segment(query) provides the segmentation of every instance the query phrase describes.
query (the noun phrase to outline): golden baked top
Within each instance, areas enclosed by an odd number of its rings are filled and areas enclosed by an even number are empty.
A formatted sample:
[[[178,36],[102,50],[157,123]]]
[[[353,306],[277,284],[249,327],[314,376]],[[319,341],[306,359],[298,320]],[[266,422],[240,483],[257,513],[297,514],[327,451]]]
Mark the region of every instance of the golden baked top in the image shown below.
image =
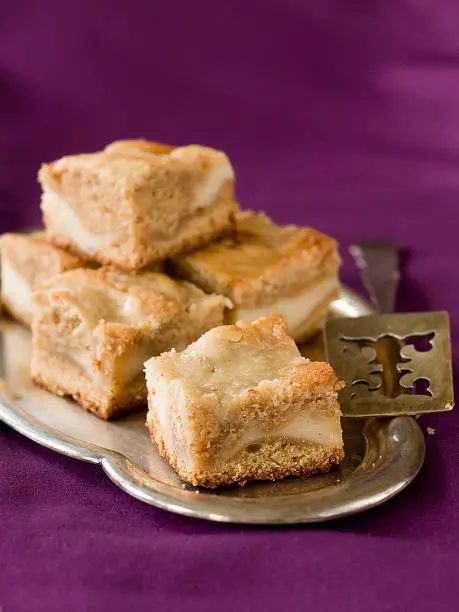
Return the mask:
[[[286,393],[300,391],[303,395],[308,394],[325,397],[329,391],[333,392],[342,387],[329,363],[312,362],[302,357],[293,339],[288,336],[286,322],[278,315],[271,315],[253,322],[240,321],[234,325],[220,326],[210,330],[180,353],[173,351],[154,358],[149,362],[168,379],[179,379],[198,388],[204,397],[209,394],[217,396],[221,404],[232,403],[238,395],[267,391],[270,386],[285,387]]]
[[[211,148],[195,145],[174,148],[167,145],[145,141],[115,141],[102,152],[65,156],[58,160],[42,166],[38,174],[39,180],[43,188],[59,193],[65,190],[69,173],[74,178],[80,174],[87,180],[97,176],[98,180],[116,187],[122,195],[127,196],[148,181],[153,172],[162,177],[163,181],[167,181],[172,185],[179,180],[183,180],[186,175],[191,173],[196,184],[202,183],[202,189],[196,195],[196,199],[200,205],[205,206],[212,203],[224,183],[234,179],[234,171],[228,158],[223,152]]]
[[[43,285],[33,295],[37,304],[45,307],[51,303],[59,303],[70,307],[87,328],[94,329],[100,321],[121,323],[138,328],[155,328],[185,313],[193,314],[197,310],[220,305],[222,309],[229,304],[229,300],[220,295],[207,295],[195,286],[184,281],[177,281],[160,272],[147,272],[136,275],[123,274],[113,269],[104,267],[97,270],[83,269],[73,270],[53,278]]]
[[[298,284],[304,286],[322,273],[336,272],[339,264],[339,259],[336,240],[314,229],[299,227],[294,225],[278,226],[262,213],[247,211],[238,214],[236,218],[236,229],[232,235],[185,255],[173,259],[179,273],[207,289],[224,293],[239,303],[255,291],[271,288],[273,292],[282,294],[282,287]]]

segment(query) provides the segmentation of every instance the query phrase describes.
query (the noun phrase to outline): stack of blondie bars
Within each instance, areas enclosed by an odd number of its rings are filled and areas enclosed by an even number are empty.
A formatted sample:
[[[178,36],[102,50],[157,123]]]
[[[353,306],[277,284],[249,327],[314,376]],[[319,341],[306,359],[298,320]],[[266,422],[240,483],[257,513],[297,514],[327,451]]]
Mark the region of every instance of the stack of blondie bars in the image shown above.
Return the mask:
[[[174,147],[142,140],[116,141],[100,152],[64,157],[39,169],[44,231],[28,234],[6,234],[0,239],[3,306],[12,316],[33,329],[32,381],[55,394],[73,397],[82,407],[106,419],[137,409],[149,403],[147,423],[156,446],[183,479],[197,485],[210,486],[324,471],[341,461],[343,449],[337,393],[341,384],[328,364],[311,362],[301,356],[295,343],[304,341],[319,330],[339,290],[337,242],[311,228],[276,225],[262,213],[241,212],[235,197],[233,167],[224,152],[201,146]]]

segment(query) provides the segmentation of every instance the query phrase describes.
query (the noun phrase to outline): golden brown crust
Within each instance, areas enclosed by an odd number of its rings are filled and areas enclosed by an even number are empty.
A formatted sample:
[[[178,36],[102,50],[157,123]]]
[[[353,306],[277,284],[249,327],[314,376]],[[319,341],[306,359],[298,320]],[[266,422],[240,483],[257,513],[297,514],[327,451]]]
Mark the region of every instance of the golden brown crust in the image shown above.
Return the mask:
[[[203,248],[172,259],[171,265],[175,273],[197,284],[206,290],[217,291],[229,297],[239,306],[255,306],[282,297],[291,296],[306,288],[318,278],[337,274],[340,261],[336,241],[328,236],[311,228],[303,228],[295,226],[278,226],[262,213],[248,211],[237,214],[234,234]]]
[[[151,438],[159,452],[174,469],[182,480],[196,486],[208,488],[214,488],[236,484],[243,486],[249,481],[256,480],[276,480],[294,476],[307,476],[320,473],[326,473],[340,464],[344,457],[344,450],[339,447],[325,447],[314,444],[300,443],[291,439],[275,439],[258,449],[256,455],[248,451],[241,453],[236,460],[230,461],[222,468],[213,471],[209,470],[188,470],[178,456],[169,452],[164,440],[157,422],[149,416],[147,423]]]

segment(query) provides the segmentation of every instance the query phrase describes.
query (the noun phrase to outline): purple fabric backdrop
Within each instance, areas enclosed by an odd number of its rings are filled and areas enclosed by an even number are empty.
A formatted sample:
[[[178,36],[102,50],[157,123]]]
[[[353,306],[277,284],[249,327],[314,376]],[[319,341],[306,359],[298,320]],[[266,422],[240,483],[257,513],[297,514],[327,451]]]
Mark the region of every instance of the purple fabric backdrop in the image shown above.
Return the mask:
[[[0,5],[0,191],[1,231],[16,229],[39,222],[37,172],[39,164],[67,153],[91,151],[116,138],[142,136],[173,143],[206,143],[226,150],[235,163],[242,206],[266,209],[277,221],[310,224],[339,238],[344,255],[350,241],[379,236],[398,238],[411,250],[398,305],[401,310],[448,309],[453,319],[454,359],[458,363],[459,289],[457,285],[459,180],[459,6],[457,2],[314,0],[154,2],[4,0]],[[77,462],[37,446],[0,424],[0,600],[4,612],[156,610],[338,610],[356,612],[457,610],[459,560],[458,413],[424,418],[421,425],[436,427],[436,435],[427,437],[426,467],[410,488],[383,507],[359,516],[314,527],[252,529],[204,523],[166,513],[133,500],[110,483],[96,467]],[[343,281],[359,289],[353,265],[344,256]]]

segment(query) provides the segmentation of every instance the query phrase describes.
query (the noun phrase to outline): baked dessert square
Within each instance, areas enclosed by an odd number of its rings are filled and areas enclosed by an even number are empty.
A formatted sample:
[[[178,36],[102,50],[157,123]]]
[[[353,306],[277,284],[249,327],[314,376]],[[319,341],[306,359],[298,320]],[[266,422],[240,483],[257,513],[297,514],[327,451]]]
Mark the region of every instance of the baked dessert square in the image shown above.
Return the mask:
[[[180,478],[194,485],[213,488],[222,485],[325,472],[342,460],[344,453],[337,394],[342,385],[329,364],[310,361],[301,356],[293,339],[288,336],[285,321],[276,314],[254,322],[241,321],[233,325],[218,327],[209,331],[182,352],[172,351],[150,359],[145,365],[149,406],[147,425],[159,451],[175,469]]]
[[[282,315],[287,322],[290,335],[298,342],[302,342],[315,333],[321,328],[328,312],[330,303],[339,296],[339,278],[338,274],[340,262],[336,241],[314,229],[294,226],[278,226],[263,214],[246,211],[237,216],[234,234],[190,253],[174,258],[171,265],[175,274],[196,284],[205,290],[221,293],[229,297],[235,305],[229,323],[239,319],[252,320],[274,313]]]
[[[38,174],[43,190],[41,204],[46,228],[51,241],[83,258],[114,266],[127,271],[137,271],[169,256],[195,248],[212,240],[232,226],[234,215],[238,208],[234,192],[234,172],[228,157],[221,151],[196,145],[177,148],[141,140],[137,141],[116,141],[101,152],[64,157],[52,163],[43,165]]]
[[[7,312],[13,317],[27,326],[31,325],[33,314],[33,307],[32,292],[48,279],[53,276],[82,266],[82,262],[76,257],[52,245],[46,238],[44,232],[36,232],[29,234],[18,234],[12,233],[4,234],[0,239],[1,267],[1,296],[2,304]]]
[[[107,268],[95,270],[86,269],[73,270],[53,278],[34,293],[36,311],[32,325],[33,343],[31,371],[33,382],[55,394],[72,396],[85,409],[107,419],[146,404],[146,388],[142,365],[149,357],[174,348],[181,350],[210,328],[222,323],[229,300],[222,296],[206,294],[190,283],[174,280],[160,272],[147,272],[133,276]]]

